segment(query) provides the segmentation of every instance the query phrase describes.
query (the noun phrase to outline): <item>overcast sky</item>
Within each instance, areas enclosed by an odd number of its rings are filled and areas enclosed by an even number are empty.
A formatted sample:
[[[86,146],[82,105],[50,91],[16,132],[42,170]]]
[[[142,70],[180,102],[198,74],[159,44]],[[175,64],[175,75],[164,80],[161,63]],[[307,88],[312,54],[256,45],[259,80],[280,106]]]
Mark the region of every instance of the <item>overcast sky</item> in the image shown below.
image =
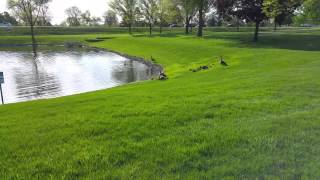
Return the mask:
[[[80,8],[82,11],[89,10],[93,16],[101,16],[105,13],[104,12],[108,10],[108,3],[112,0],[53,0],[50,4],[50,15],[53,17],[52,22],[54,24],[60,24],[64,19],[65,21],[66,16],[64,10],[72,6],[76,6]],[[6,1],[8,0],[0,0],[0,12],[2,12],[6,10]]]

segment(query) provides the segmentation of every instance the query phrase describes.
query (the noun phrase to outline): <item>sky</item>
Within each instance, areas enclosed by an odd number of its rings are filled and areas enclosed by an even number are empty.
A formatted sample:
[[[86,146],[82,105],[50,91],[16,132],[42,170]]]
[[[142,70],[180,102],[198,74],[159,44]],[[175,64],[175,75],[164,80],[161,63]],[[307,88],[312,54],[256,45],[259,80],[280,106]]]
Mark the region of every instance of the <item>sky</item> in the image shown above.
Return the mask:
[[[75,6],[79,7],[81,11],[89,10],[90,11],[92,16],[101,16],[105,13],[104,12],[108,10],[108,3],[112,0],[51,0],[53,1],[49,4],[50,10],[50,15],[52,18],[52,24],[59,24],[66,19],[65,10],[66,9],[70,7]],[[0,12],[7,10],[6,3],[7,0],[0,0]]]

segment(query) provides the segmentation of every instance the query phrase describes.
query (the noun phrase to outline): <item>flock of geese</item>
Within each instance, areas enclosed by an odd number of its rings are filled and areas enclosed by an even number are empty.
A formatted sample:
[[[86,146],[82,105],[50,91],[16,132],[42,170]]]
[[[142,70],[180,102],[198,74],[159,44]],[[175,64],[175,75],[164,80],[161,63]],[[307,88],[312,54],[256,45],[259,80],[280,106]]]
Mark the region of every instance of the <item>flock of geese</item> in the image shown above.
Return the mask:
[[[159,79],[162,80],[167,80],[168,78],[166,74],[162,71],[159,73]],[[221,65],[224,66],[228,66],[227,62],[224,60],[222,56],[220,56],[220,60],[219,60]],[[151,57],[151,61],[155,63],[157,63],[156,59],[152,56]],[[208,69],[210,67],[205,66],[201,66],[202,69]],[[207,67],[205,68],[204,67],[205,67]]]

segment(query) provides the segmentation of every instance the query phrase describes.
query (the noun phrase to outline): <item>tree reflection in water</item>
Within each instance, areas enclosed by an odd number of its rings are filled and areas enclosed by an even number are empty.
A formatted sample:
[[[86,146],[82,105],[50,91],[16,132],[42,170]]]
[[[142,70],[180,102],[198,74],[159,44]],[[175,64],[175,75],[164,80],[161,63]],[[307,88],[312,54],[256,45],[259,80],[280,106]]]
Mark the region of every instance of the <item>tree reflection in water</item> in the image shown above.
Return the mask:
[[[18,91],[17,94],[19,97],[25,99],[25,100],[41,98],[47,96],[54,96],[59,95],[60,91],[60,85],[58,80],[55,75],[48,72],[42,69],[41,68],[41,63],[39,59],[38,53],[35,48],[32,54],[23,54],[23,58],[25,61],[25,65],[27,69],[22,70],[17,68],[15,75],[15,79]]]
[[[122,82],[128,83],[132,82],[146,80],[151,78],[152,74],[151,68],[143,68],[147,65],[145,65],[139,62],[130,60],[132,61],[124,61],[122,66],[118,67],[120,68],[113,69],[113,73],[112,71],[113,76],[117,81]],[[139,69],[139,71],[136,70]]]
[[[33,53],[19,52],[0,52],[0,71],[4,71],[6,75],[6,84],[4,84],[4,89],[6,100],[8,103],[63,96],[98,90],[109,88],[136,81],[151,79],[153,73],[153,68],[139,61],[133,61],[113,53],[107,52],[78,52],[74,51],[68,52],[40,52],[34,51]]]

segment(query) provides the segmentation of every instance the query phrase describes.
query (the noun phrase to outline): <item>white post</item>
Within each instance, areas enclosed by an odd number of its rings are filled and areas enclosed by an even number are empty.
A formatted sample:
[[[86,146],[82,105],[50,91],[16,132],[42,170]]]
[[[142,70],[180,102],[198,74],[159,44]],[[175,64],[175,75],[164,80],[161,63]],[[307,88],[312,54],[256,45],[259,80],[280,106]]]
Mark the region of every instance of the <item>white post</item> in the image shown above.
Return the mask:
[[[4,101],[2,89],[2,84],[0,82],[0,86],[1,98],[2,104],[4,104]]]

